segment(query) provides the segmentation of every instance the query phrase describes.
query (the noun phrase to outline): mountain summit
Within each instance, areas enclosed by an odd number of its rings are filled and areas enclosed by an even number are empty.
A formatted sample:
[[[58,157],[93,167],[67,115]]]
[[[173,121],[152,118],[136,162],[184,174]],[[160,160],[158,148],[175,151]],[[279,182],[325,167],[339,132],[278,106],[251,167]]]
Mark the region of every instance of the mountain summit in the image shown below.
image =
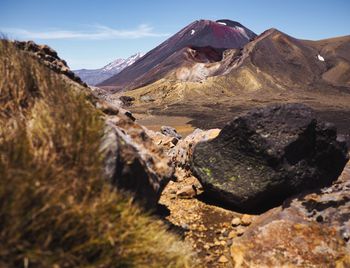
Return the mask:
[[[123,90],[130,90],[153,82],[166,75],[190,59],[203,63],[207,62],[220,61],[222,58],[224,50],[241,48],[251,40],[256,37],[256,34],[239,23],[231,20],[220,20],[216,21],[204,20],[198,20],[190,24],[149,52],[137,62],[116,75],[98,85],[118,91]]]

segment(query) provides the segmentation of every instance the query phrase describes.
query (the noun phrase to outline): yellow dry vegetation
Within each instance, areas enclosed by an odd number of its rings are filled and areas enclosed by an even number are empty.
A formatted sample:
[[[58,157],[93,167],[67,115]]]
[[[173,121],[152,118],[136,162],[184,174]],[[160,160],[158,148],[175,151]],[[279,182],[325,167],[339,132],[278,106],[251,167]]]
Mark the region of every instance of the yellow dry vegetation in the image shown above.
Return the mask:
[[[91,102],[91,97],[85,89],[53,72],[28,54],[15,48],[11,42],[0,39],[0,220],[0,267],[192,267],[191,252],[175,235],[169,233],[162,222],[146,214],[124,197],[102,179],[102,153],[99,153],[99,145],[102,135],[104,123],[102,114],[95,109]]]
[[[249,69],[243,68],[241,68],[237,77],[237,83],[241,86],[239,87],[243,88],[248,91],[255,91],[262,88],[262,86],[256,78],[257,76],[252,73]]]

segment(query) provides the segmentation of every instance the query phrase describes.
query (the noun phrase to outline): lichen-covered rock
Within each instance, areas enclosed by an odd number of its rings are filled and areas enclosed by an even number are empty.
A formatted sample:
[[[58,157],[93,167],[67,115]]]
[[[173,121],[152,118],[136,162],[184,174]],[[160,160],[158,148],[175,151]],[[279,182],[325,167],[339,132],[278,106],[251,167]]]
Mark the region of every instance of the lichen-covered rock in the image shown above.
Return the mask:
[[[253,110],[235,119],[224,127],[217,138],[210,141],[198,143],[194,150],[191,169],[195,175],[201,182],[206,193],[222,201],[239,208],[257,210],[279,204],[287,197],[306,190],[326,186],[338,178],[347,161],[347,148],[345,142],[337,140],[336,130],[331,124],[321,123],[316,120],[312,110],[303,104],[285,104],[283,105],[275,105]]]
[[[234,267],[350,267],[350,244],[348,235],[350,231],[350,163],[348,163],[341,176],[331,187],[321,189],[318,193],[304,194],[284,202],[283,206],[271,210],[256,218],[251,226],[246,231],[242,237],[235,238],[231,247],[231,255],[234,263]]]

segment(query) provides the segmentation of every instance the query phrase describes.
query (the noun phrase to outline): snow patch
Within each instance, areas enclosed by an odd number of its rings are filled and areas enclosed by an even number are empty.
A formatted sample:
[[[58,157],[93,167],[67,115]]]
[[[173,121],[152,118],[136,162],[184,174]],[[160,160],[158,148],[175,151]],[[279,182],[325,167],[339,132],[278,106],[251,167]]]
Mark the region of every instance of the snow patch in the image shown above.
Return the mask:
[[[228,25],[226,23],[222,22],[216,22],[219,24],[224,25]]]
[[[103,73],[104,72],[108,72],[112,71],[112,72],[121,70],[127,67],[132,64],[136,61],[143,56],[143,54],[139,52],[135,54],[126,59],[118,59],[110,63],[102,68]]]
[[[324,57],[323,57],[319,54],[317,55],[318,59],[319,60],[324,62],[325,61]]]
[[[103,70],[108,71],[113,69],[119,66],[125,62],[125,59],[118,59],[110,63],[104,67],[103,66]]]
[[[250,39],[245,30],[245,29],[239,26],[235,26],[235,29],[239,31],[245,38],[249,40]]]
[[[192,29],[191,32],[191,34],[192,36],[195,32],[196,31]]]

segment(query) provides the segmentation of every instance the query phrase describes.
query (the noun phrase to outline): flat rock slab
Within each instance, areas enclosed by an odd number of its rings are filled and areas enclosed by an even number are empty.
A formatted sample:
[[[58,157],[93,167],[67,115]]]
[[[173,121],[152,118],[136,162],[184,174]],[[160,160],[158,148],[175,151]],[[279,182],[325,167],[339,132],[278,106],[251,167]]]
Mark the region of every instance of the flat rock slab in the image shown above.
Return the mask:
[[[237,117],[223,128],[218,137],[210,141],[198,143],[194,150],[191,166],[192,171],[202,184],[206,193],[216,199],[239,208],[249,210],[261,210],[280,204],[288,197],[309,189],[319,188],[330,184],[339,177],[347,161],[347,148],[345,142],[338,140],[336,130],[333,125],[317,121],[312,109],[302,104],[281,104],[253,110],[244,115]]]

